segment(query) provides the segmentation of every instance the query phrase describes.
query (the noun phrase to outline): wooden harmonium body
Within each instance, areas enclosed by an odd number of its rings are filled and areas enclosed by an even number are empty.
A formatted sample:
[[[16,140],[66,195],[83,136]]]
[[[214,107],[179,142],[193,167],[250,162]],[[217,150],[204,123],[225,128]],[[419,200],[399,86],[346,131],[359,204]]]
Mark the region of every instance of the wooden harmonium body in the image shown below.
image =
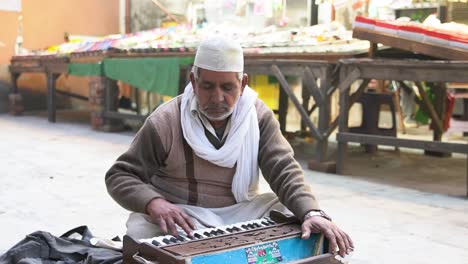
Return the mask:
[[[192,238],[182,235],[178,237],[170,236],[161,236],[137,241],[124,235],[123,245],[124,263],[189,264],[219,264],[223,263],[236,264],[255,264],[259,263],[268,264],[279,263],[316,264],[339,263],[332,254],[325,254],[324,249],[324,239],[322,234],[312,234],[310,238],[306,240],[301,239],[301,225],[298,221],[277,222],[268,217],[220,227],[195,230]]]

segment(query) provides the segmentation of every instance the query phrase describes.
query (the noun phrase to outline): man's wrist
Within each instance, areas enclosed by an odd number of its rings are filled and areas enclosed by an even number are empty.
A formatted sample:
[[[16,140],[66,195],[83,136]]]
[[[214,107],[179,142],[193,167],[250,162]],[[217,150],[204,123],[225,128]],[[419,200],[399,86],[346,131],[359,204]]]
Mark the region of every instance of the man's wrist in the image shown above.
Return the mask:
[[[312,210],[310,211],[304,215],[303,220],[304,221],[305,221],[311,217],[315,216],[319,216],[324,218],[330,221],[331,221],[331,217],[327,215],[324,211],[320,210]]]
[[[145,213],[149,215],[150,215],[150,211],[149,208],[156,202],[161,200],[159,199],[165,199],[161,197],[155,197],[148,201],[145,207]]]

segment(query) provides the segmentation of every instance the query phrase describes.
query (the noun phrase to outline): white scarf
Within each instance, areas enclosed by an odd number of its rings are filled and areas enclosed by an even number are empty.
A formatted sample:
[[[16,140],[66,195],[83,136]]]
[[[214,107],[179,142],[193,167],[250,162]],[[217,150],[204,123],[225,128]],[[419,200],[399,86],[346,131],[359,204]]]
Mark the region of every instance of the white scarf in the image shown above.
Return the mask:
[[[236,171],[233,178],[232,187],[232,192],[237,202],[250,200],[257,194],[259,177],[258,162],[259,134],[259,129],[255,102],[258,94],[248,86],[245,87],[242,96],[240,96],[232,114],[230,118],[231,125],[224,145],[218,150],[210,143],[205,135],[202,123],[198,118],[194,118],[189,111],[193,100],[197,100],[190,82],[186,87],[182,96],[181,111],[181,122],[184,138],[191,147],[197,156],[210,162],[222,167],[232,168],[237,164]]]

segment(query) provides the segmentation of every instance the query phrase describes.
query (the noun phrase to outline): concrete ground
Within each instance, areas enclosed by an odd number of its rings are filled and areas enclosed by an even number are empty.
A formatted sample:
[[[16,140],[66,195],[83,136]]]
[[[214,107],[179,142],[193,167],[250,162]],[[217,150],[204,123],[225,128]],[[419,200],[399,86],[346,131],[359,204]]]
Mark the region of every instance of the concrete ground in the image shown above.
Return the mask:
[[[323,209],[334,218],[335,222],[352,236],[356,247],[350,263],[468,263],[468,200],[462,196],[466,157],[460,156],[435,161],[413,152],[380,151],[377,155],[369,156],[353,148],[351,154],[347,172],[353,176],[343,176],[316,172],[305,169],[305,177],[318,197]],[[71,120],[60,113],[56,124],[48,123],[46,117],[29,114],[18,117],[0,114],[0,164],[3,174],[0,179],[0,253],[5,251],[30,233],[39,230],[48,231],[57,236],[74,227],[87,224],[96,236],[110,238],[124,233],[127,213],[107,195],[103,179],[106,171],[117,157],[127,148],[134,134],[130,132],[118,133],[104,133],[91,130],[85,118]],[[455,192],[443,190],[451,190],[453,186],[459,188]],[[429,187],[425,185],[445,186],[441,188]],[[300,160],[306,169],[306,160]],[[454,176],[445,177],[447,173]]]

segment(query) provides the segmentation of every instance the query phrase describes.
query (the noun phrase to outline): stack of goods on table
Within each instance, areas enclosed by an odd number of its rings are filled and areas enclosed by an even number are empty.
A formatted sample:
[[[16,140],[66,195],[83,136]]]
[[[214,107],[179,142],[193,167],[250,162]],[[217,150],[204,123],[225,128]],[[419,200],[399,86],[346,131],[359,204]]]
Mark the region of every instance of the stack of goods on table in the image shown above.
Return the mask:
[[[435,45],[468,51],[468,25],[453,22],[443,23],[431,16],[422,23],[410,21],[404,19],[391,21],[387,21],[359,16],[357,16],[353,24],[353,30],[364,30],[370,32],[423,43],[428,44]]]
[[[239,39],[244,49],[245,53],[262,54],[291,53],[340,53],[365,52],[368,48],[368,42],[352,38],[352,32],[346,30],[339,24],[334,23],[298,28],[278,28],[273,26],[257,30],[253,30],[230,25],[228,30],[226,25],[209,25],[200,29],[193,29],[185,25],[181,25],[165,28],[160,28],[128,34],[111,35],[99,38],[77,38],[62,44],[50,47],[46,50],[30,51],[24,55],[55,56],[67,56],[71,55],[82,56],[102,54],[109,52],[126,54],[137,53],[194,52],[201,40],[213,34],[222,34],[228,37]]]
[[[274,27],[266,28],[262,31],[258,32],[250,32],[244,39],[242,44],[246,53],[258,53],[262,54],[279,53],[308,53],[312,54],[317,53],[323,54],[330,53],[341,53],[364,52],[368,49],[369,44],[365,41],[352,38],[352,32],[347,30],[338,23],[334,22],[330,24],[322,24],[308,27],[294,28],[287,30],[278,30]]]

